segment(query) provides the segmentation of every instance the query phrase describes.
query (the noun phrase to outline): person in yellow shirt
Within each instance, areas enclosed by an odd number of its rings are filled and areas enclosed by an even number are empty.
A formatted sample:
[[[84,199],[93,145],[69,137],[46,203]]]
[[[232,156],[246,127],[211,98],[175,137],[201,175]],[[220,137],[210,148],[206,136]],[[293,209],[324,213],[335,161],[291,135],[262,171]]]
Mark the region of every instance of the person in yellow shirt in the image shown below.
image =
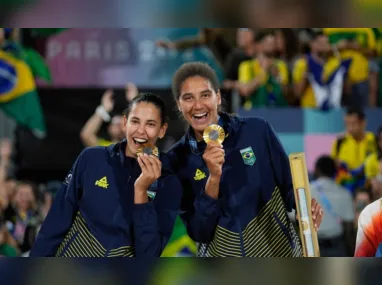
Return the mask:
[[[364,168],[366,157],[375,152],[377,148],[376,145],[375,135],[371,132],[366,131],[366,118],[364,112],[357,109],[348,109],[345,118],[345,122],[346,130],[345,134],[341,135],[334,141],[331,153],[332,157],[336,160],[338,167],[336,178],[337,183],[342,185],[350,191],[354,193],[357,188],[366,186],[366,180]]]
[[[345,163],[347,167],[350,171],[355,170],[363,165],[367,156],[377,151],[375,135],[372,132],[366,131],[366,125],[367,123],[365,113],[359,109],[349,108],[344,118],[346,130],[345,134],[338,137],[333,143],[331,155],[338,163]]]
[[[293,69],[292,76],[294,93],[296,98],[300,100],[300,105],[304,108],[317,108],[324,109],[337,108],[341,106],[342,94],[344,81],[351,61],[342,60],[338,57],[332,56],[332,50],[327,36],[320,31],[317,32],[312,32],[310,42],[310,52],[306,55],[296,60]]]
[[[372,28],[324,28],[323,31],[329,38],[329,42],[336,48],[343,59],[351,59],[352,62],[349,71],[348,76],[349,96],[344,97],[347,105],[356,105],[364,108],[370,105],[370,103],[374,104],[377,90],[374,83],[376,79],[376,74],[373,67],[375,64],[370,64],[370,60],[375,55],[377,48],[377,40]],[[369,80],[370,75],[372,75],[373,81]]]
[[[287,87],[289,79],[288,68],[286,62],[275,57],[276,53],[276,38],[272,31],[262,31],[257,34],[255,40],[257,47],[257,56],[253,59],[242,62],[239,67],[239,80],[235,87],[239,91],[240,95],[246,98],[244,105],[244,109],[250,109],[256,107],[274,106],[279,107],[289,105],[286,99],[287,93]]]
[[[366,158],[365,165],[365,174],[367,179],[370,180],[376,177],[380,172],[380,162],[382,158],[382,125],[378,130],[376,135],[377,145],[377,151],[371,154]]]
[[[101,105],[97,107],[95,112],[88,120],[85,124],[80,133],[80,138],[85,147],[100,146],[107,146],[118,142],[125,137],[123,129],[123,119],[121,115],[116,115],[111,117],[109,113],[114,109],[113,90],[107,90],[103,95],[101,101]],[[127,102],[131,102],[138,94],[138,89],[133,83],[128,83],[125,89],[126,98]],[[104,122],[109,123],[108,128],[108,133],[110,140],[98,137],[97,134],[101,127]]]

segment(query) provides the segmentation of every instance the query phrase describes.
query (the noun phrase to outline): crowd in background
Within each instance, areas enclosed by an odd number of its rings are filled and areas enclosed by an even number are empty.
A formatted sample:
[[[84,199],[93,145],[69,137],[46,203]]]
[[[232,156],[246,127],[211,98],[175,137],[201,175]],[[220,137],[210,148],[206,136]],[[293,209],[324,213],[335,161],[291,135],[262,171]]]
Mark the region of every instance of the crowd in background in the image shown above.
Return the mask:
[[[320,28],[314,29],[203,29],[197,37],[181,39],[174,42],[158,42],[158,46],[180,50],[203,45],[211,49],[217,60],[224,70],[225,78],[223,85],[224,89],[237,90],[241,97],[243,106],[248,109],[256,107],[265,107],[300,106],[304,108],[316,108],[325,109],[346,106],[356,105],[360,107],[371,107],[382,106],[382,93],[379,87],[382,82],[380,75],[381,59],[381,34],[378,28]]]
[[[355,236],[358,224],[358,215],[369,204],[382,197],[382,128],[375,134],[366,131],[367,121],[363,108],[382,106],[382,79],[380,75],[382,44],[382,32],[376,28],[357,28],[349,29],[326,28],[322,29],[202,29],[198,36],[171,42],[157,41],[159,47],[181,50],[201,45],[210,48],[226,75],[221,86],[229,102],[237,95],[243,108],[274,107],[291,106],[326,110],[343,106],[348,109],[344,119],[344,132],[334,141],[331,153],[318,159],[311,188],[313,196],[317,198],[323,206],[325,214],[319,233],[320,246],[324,256],[352,256],[354,252]],[[36,185],[31,181],[20,181],[12,175],[12,146],[10,140],[2,140],[0,151],[0,256],[27,256],[39,227],[47,213],[60,185],[60,181],[53,181],[45,185]],[[108,145],[119,141],[123,136],[121,116],[110,116],[114,104],[112,91],[108,89],[103,96],[99,106],[83,127],[79,136],[84,146]],[[138,88],[131,82],[126,88],[126,99],[127,103],[138,94]],[[105,122],[108,126],[108,138],[98,138],[98,131]],[[192,241],[188,240],[184,243],[191,248],[190,255],[194,249]]]

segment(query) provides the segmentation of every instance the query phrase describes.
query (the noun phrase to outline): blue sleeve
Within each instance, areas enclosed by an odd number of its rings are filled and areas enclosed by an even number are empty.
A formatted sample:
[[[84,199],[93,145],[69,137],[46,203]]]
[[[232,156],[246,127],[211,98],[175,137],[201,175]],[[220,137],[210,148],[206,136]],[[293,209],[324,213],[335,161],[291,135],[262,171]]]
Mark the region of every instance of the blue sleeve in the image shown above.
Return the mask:
[[[186,226],[190,238],[197,242],[208,242],[213,240],[214,234],[218,223],[219,209],[219,201],[212,198],[205,193],[204,187],[201,191],[199,196],[189,199],[185,198],[182,207],[183,212],[181,215],[182,220]]]
[[[135,252],[137,257],[160,257],[171,236],[177,215],[178,215],[182,196],[182,190],[180,182],[175,175],[171,174],[160,178],[158,181],[158,187],[154,200],[144,204],[138,204],[134,205],[133,217],[134,223]]]
[[[37,236],[30,253],[29,257],[51,257],[55,255],[60,245],[65,237],[71,226],[79,207],[78,203],[81,192],[81,183],[84,166],[82,161],[83,153],[81,153],[62,184],[46,217]]]
[[[266,121],[266,136],[271,159],[271,163],[274,171],[274,175],[275,181],[279,188],[288,212],[292,212],[292,209],[296,209],[295,204],[293,185],[291,174],[289,159],[283,147],[272,126]]]

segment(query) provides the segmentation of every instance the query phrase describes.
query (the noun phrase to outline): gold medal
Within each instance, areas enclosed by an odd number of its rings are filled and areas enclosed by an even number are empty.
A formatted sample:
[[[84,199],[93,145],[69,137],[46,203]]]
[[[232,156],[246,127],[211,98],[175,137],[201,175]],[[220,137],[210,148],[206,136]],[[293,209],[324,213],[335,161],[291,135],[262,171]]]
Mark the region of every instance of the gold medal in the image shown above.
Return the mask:
[[[223,128],[216,124],[211,124],[204,130],[203,137],[204,141],[208,144],[208,142],[213,141],[217,142],[221,144],[222,144],[225,138],[225,133]]]
[[[138,147],[137,151],[137,155],[140,154],[142,154],[153,155],[157,157],[159,156],[159,152],[158,148],[154,145],[149,144],[145,143],[147,144],[142,144]]]

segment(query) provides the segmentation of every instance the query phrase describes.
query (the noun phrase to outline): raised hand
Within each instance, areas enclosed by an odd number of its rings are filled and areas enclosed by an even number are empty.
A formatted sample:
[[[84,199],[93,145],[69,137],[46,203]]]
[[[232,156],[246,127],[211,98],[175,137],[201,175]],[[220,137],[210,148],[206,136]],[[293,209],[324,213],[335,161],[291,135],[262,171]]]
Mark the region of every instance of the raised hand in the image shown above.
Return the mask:
[[[108,113],[112,111],[114,107],[113,92],[112,90],[107,90],[103,95],[101,100],[101,104],[105,109]]]
[[[156,157],[152,155],[143,154],[139,154],[141,155],[138,155],[137,160],[140,166],[142,172],[141,174],[136,181],[134,186],[135,186],[136,191],[147,191],[150,185],[154,183],[161,175],[161,171],[162,167],[161,161]]]

